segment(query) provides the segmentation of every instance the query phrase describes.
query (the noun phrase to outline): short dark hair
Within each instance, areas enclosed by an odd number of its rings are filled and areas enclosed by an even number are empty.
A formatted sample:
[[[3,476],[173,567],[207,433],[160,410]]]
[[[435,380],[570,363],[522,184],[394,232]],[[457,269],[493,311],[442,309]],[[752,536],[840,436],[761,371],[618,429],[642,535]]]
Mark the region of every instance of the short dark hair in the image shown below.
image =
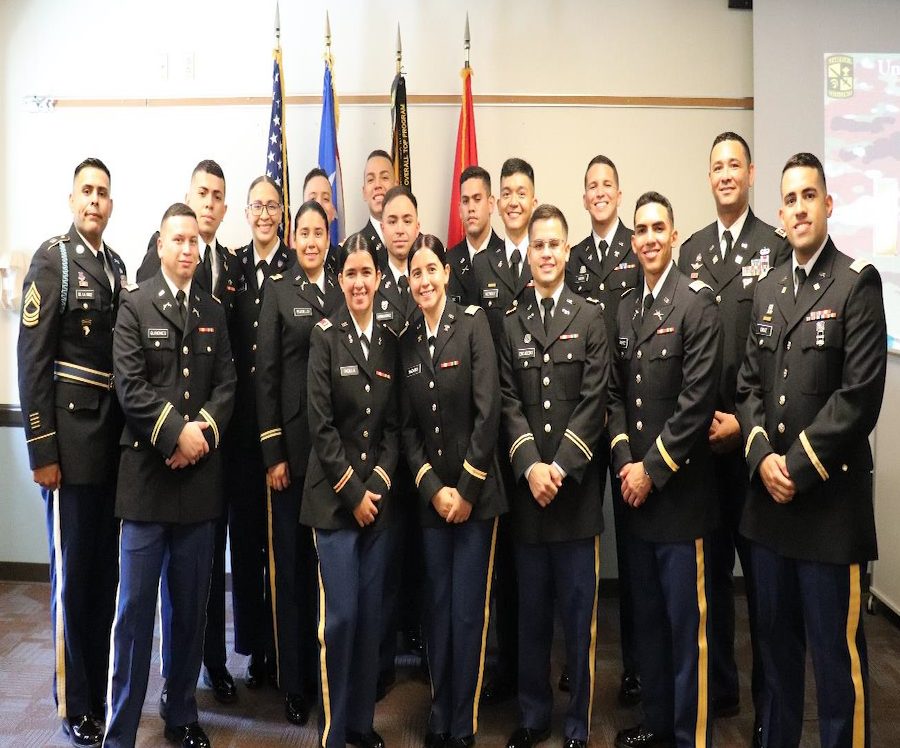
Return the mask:
[[[413,193],[406,187],[402,185],[396,185],[385,193],[382,204],[382,212],[387,208],[388,204],[398,197],[405,196],[411,201],[416,211],[418,210],[417,201]]]
[[[367,164],[369,160],[378,157],[383,158],[392,163],[394,162],[390,154],[386,151],[382,149],[376,149],[371,151],[367,157],[365,163]]]
[[[725,131],[716,136],[712,144],[710,152],[710,158],[716,145],[726,141],[734,141],[740,143],[746,155],[748,166],[752,161],[751,154],[749,146],[744,138],[740,135],[731,131]]]
[[[247,198],[249,202],[249,195],[256,186],[261,183],[266,183],[272,186],[276,191],[281,199],[282,192],[280,186],[270,177],[265,174],[254,179],[249,186]]]
[[[655,203],[661,205],[666,208],[670,223],[674,228],[674,212],[671,203],[668,198],[656,191],[647,191],[640,196],[636,203],[634,212],[635,216],[638,210],[645,205]]]
[[[108,168],[100,159],[93,157],[88,157],[76,166],[73,177],[73,182],[82,170],[89,168],[95,168],[100,170],[105,173],[110,181],[111,183],[111,176]]]
[[[506,178],[518,173],[523,174],[528,177],[534,187],[535,184],[534,171],[531,165],[523,159],[514,157],[505,160],[501,168],[500,176],[501,181]]]
[[[619,182],[619,177],[616,165],[614,163],[610,158],[602,154],[598,154],[590,160],[586,168],[584,178],[585,188],[587,185],[587,175],[592,166],[599,164],[608,166],[612,169],[614,176],[616,185],[618,188]]]
[[[376,271],[380,269],[376,252],[374,248],[362,232],[357,232],[346,239],[340,249],[338,258],[339,266],[339,272],[342,272],[348,256],[357,252],[365,252],[369,254],[371,258]]]
[[[564,230],[567,239],[568,236],[568,224],[562,211],[557,207],[553,205],[544,203],[538,206],[534,211],[529,222],[529,238],[530,238],[532,227],[538,221],[545,221],[555,219],[559,220]]]
[[[314,200],[308,200],[301,205],[296,212],[293,223],[293,232],[296,232],[299,219],[306,213],[311,211],[315,212],[321,216],[325,225],[326,235],[329,233],[329,224],[327,214],[318,201]]]
[[[209,159],[204,159],[197,164],[192,172],[191,179],[199,172],[206,173],[225,181],[224,173],[220,165],[216,161]]]
[[[328,175],[323,169],[317,166],[310,170],[306,175],[303,182],[303,188],[304,194],[308,184],[310,180],[316,177],[323,177],[330,182]]]
[[[480,166],[474,165],[464,169],[460,175],[459,182],[460,188],[467,181],[471,179],[481,179],[486,185],[488,194],[491,195],[491,178],[489,172]]]
[[[823,188],[827,193],[827,184],[823,166],[820,160],[814,154],[807,152],[799,152],[790,157],[787,161],[782,171],[782,178],[789,169],[801,167],[812,168],[816,170],[822,182]]]
[[[419,234],[413,243],[407,258],[407,269],[411,269],[411,263],[414,256],[419,250],[427,249],[434,252],[442,266],[447,265],[446,256],[446,252],[443,244],[439,238],[431,234]]]
[[[180,202],[176,202],[167,208],[162,217],[160,224],[160,230],[169,218],[183,216],[192,217],[195,221],[197,220],[196,213],[187,204]]]

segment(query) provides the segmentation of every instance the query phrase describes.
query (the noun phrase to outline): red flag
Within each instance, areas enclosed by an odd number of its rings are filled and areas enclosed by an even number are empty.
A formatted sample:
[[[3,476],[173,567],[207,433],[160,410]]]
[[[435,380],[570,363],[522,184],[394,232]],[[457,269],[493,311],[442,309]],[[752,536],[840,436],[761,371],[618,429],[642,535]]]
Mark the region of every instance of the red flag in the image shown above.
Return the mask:
[[[455,159],[452,180],[448,227],[447,248],[454,246],[465,238],[464,228],[459,216],[460,190],[459,180],[461,174],[467,167],[478,164],[477,149],[471,81],[472,69],[467,65],[461,72],[463,83],[462,104],[460,114]]]

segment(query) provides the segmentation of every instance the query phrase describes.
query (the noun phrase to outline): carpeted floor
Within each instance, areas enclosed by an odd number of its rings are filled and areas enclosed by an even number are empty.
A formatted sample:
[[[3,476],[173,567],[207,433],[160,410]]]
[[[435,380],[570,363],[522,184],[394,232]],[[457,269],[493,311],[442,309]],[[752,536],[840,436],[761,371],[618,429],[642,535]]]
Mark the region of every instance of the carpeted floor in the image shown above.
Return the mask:
[[[53,657],[49,624],[49,584],[2,582],[0,586],[0,745],[21,748],[32,746],[65,746],[69,744],[59,727],[51,694]],[[236,746],[302,746],[311,748],[316,745],[315,712],[308,726],[299,729],[283,720],[281,697],[273,689],[249,692],[241,682],[246,658],[232,654],[228,665],[238,681],[239,699],[235,705],[220,706],[203,686],[197,687],[202,723],[216,748]],[[872,748],[900,745],[900,629],[882,616],[864,616],[869,648],[872,716]],[[616,697],[620,673],[618,658],[618,611],[616,598],[601,598],[597,678],[590,747],[612,746],[617,730],[637,724],[640,713],[618,707]],[[415,748],[421,746],[428,712],[429,686],[416,677],[415,658],[404,658],[397,683],[377,707],[375,728],[384,736],[388,748]],[[719,722],[715,728],[715,746],[726,748],[748,745],[753,716],[749,704],[749,647],[744,600],[739,599],[737,647],[744,709],[739,716]],[[480,710],[478,745],[487,748],[502,748],[518,721],[515,702]],[[156,647],[137,746],[166,746],[156,708],[162,683],[158,673],[158,651]],[[814,687],[811,671],[807,672],[806,719],[802,748],[818,746]],[[544,746],[556,748],[561,744],[561,716],[567,696],[557,693],[553,736]],[[562,660],[562,641],[556,641],[553,674],[555,683]],[[234,638],[229,611],[228,647]]]

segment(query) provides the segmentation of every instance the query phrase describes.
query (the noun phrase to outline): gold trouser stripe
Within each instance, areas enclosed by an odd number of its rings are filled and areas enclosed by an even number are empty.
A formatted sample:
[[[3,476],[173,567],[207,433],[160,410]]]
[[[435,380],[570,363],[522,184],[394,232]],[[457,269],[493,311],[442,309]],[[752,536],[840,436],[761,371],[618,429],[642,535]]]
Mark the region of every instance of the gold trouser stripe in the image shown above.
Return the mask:
[[[464,470],[477,479],[482,480],[482,481],[486,480],[487,474],[486,472],[478,469],[473,466],[465,459],[463,465]]]
[[[157,608],[157,613],[160,625],[159,653],[160,661],[160,676],[164,676],[166,663],[165,664],[166,641],[168,634],[164,625],[162,614],[162,597],[163,593],[162,586],[162,581],[163,577],[161,573],[158,585]],[[112,663],[112,658],[109,663]]]
[[[563,435],[568,438],[587,458],[590,461],[593,457],[592,452],[585,442],[576,434],[567,428]]]
[[[118,548],[117,563],[119,572],[116,593],[114,618],[110,630],[108,662],[107,691],[107,696],[106,700],[108,705],[113,704],[113,686],[115,645],[115,631],[118,624],[119,612],[119,598],[121,586],[122,530],[123,520],[118,520]],[[109,731],[110,723],[112,716],[112,708],[106,709],[105,733]],[[163,645],[161,639],[160,646],[160,653],[162,656]],[[160,669],[162,674],[163,662],[161,657]],[[159,604],[159,590],[158,592],[158,606]],[[161,635],[163,630],[161,625]]]
[[[338,482],[333,488],[336,493],[341,491],[346,484],[349,480],[353,473],[353,469],[352,466],[349,466]]]
[[[678,464],[671,458],[662,441],[660,436],[658,436],[655,443],[661,455],[666,463],[673,473],[679,470]]]
[[[55,588],[56,597],[55,606],[55,652],[56,692],[58,707],[58,716],[63,719],[67,718],[66,673],[65,623],[63,603],[63,588],[66,581],[63,574],[63,565],[61,535],[61,526],[59,502],[60,498],[60,490],[52,492],[53,510],[53,540],[54,546]],[[109,665],[111,673],[113,661],[111,659]]]
[[[478,730],[478,712],[483,681],[485,659],[490,617],[490,605],[498,523],[499,518],[495,517],[493,522],[489,560],[486,577],[484,610],[483,611],[483,624],[478,673],[474,695],[473,710],[472,735],[476,735]]]
[[[385,470],[381,467],[376,465],[372,471],[379,475],[389,490],[391,489],[391,481],[388,475]]]
[[[700,746],[706,745],[708,728],[708,668],[707,615],[708,611],[705,584],[705,560],[703,539],[698,537],[695,541],[697,600],[699,616],[698,639],[698,687],[697,720],[695,734],[695,745]]]
[[[852,564],[849,568],[849,603],[846,630],[846,640],[850,657],[851,675],[854,693],[854,702],[852,736],[852,748],[863,748],[865,744],[865,696],[860,657],[856,641],[858,632],[861,605],[860,564]]]
[[[418,488],[422,479],[427,472],[433,468],[427,461],[419,470],[416,476],[415,481],[416,488]]]
[[[829,478],[829,474],[819,459],[812,446],[804,430],[799,434],[799,439],[808,457],[823,481],[828,480]]]
[[[595,686],[597,629],[598,613],[598,600],[600,565],[600,535],[594,538],[594,569],[595,573],[594,596],[590,630],[591,634],[588,665],[589,673],[588,714],[586,723],[589,731],[591,722],[593,701]]]
[[[171,403],[166,402],[159,417],[158,417],[151,435],[151,445],[155,446],[158,435],[166,418],[173,407]]]
[[[313,527],[313,539],[316,552],[319,593],[319,618],[317,630],[320,652],[320,673],[322,705],[324,720],[324,725],[321,742],[321,747],[325,748],[331,727],[331,708],[327,666],[325,632],[326,605],[325,590],[321,568],[321,561],[318,553],[317,532]]]
[[[276,563],[274,547],[273,525],[272,490],[267,482],[266,489],[267,517],[267,536],[270,592],[276,663],[276,679],[280,686],[280,657],[277,606],[276,575]]]
[[[610,444],[611,451],[620,441],[624,441],[629,442],[630,440],[628,434],[622,433],[615,436],[612,440]]]
[[[214,446],[218,449],[220,438],[220,433],[216,421],[205,408],[200,408],[199,413],[209,424],[214,436]]]
[[[40,440],[56,435],[57,432],[54,431],[37,437],[33,437],[27,440],[27,443],[31,443]]]
[[[282,435],[282,428],[274,428],[267,431],[261,433],[260,438],[260,442]]]
[[[748,437],[745,449],[745,459],[749,454],[750,449],[754,438],[761,433],[765,437],[767,441],[769,440],[768,436],[766,432],[763,428],[759,426],[752,427],[752,429]]]
[[[515,453],[520,446],[526,441],[530,440],[534,441],[534,436],[531,432],[524,434],[514,441],[510,449],[509,454],[510,460],[512,460]]]

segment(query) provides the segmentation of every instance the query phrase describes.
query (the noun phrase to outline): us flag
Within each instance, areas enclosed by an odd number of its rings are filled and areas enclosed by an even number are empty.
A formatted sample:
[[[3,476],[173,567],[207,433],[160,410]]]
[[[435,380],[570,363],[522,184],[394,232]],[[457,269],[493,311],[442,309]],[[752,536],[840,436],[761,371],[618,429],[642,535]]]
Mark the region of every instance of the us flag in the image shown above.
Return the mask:
[[[285,229],[290,219],[288,164],[283,105],[284,93],[282,70],[282,53],[279,45],[273,52],[274,61],[273,72],[273,91],[267,148],[266,173],[279,187],[281,202],[284,207],[278,234],[286,244],[290,245],[290,232]]]

